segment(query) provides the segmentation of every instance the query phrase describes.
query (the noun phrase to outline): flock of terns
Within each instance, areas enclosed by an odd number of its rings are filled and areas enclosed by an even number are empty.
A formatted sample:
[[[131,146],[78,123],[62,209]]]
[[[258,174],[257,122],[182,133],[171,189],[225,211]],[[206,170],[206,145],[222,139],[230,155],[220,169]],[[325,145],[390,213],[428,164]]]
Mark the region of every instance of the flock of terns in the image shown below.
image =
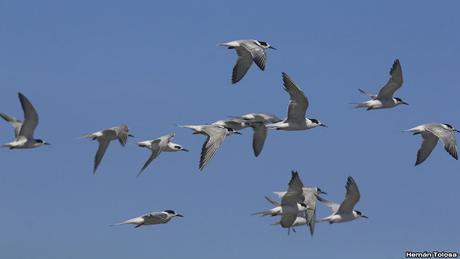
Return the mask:
[[[249,113],[242,116],[223,119],[210,124],[190,125],[179,125],[179,127],[188,128],[195,134],[205,135],[206,139],[202,146],[198,169],[203,170],[219,149],[226,137],[235,134],[242,134],[238,131],[247,128],[253,128],[253,140],[252,144],[254,155],[259,156],[263,148],[269,129],[276,130],[296,131],[328,126],[315,119],[306,117],[306,112],[309,105],[308,98],[301,89],[287,74],[282,72],[283,87],[290,97],[286,119],[281,119],[274,115],[266,113]],[[298,173],[293,170],[287,191],[274,193],[282,200],[278,201],[265,197],[275,207],[269,210],[258,212],[254,215],[282,216],[280,220],[274,224],[295,232],[295,227],[302,225],[308,225],[313,236],[316,221],[316,201],[320,202],[331,209],[332,214],[320,220],[332,223],[347,222],[361,217],[368,218],[364,214],[354,208],[360,197],[358,186],[352,177],[348,177],[346,185],[346,196],[342,203],[334,203],[323,198],[319,194],[327,194],[317,187],[304,187]],[[19,98],[24,114],[24,121],[19,120],[12,116],[0,112],[0,116],[14,127],[14,140],[1,146],[11,149],[34,148],[50,144],[43,140],[34,138],[34,132],[39,122],[39,115],[29,100],[20,92]],[[454,132],[460,132],[447,123],[431,123],[417,126],[407,130],[415,135],[420,134],[423,140],[422,144],[417,153],[416,166],[425,161],[431,153],[439,139],[443,142],[445,150],[454,158],[458,160],[456,140]],[[232,73],[232,84],[239,83],[254,62],[262,70],[266,69],[267,49],[276,49],[266,42],[257,40],[237,40],[220,44],[230,49],[235,49],[238,57]],[[359,91],[368,96],[369,100],[359,103],[355,103],[355,108],[364,108],[370,110],[391,108],[408,104],[400,98],[394,97],[394,93],[403,85],[403,75],[400,61],[396,58],[390,71],[390,78],[377,94],[369,93],[359,88]],[[121,145],[125,146],[129,137],[134,137],[129,132],[128,125],[120,125],[85,135],[88,139],[97,140],[99,144],[94,161],[93,173],[95,174],[111,141],[118,140]],[[172,142],[176,133],[170,133],[156,139],[137,142],[138,147],[150,149],[150,155],[137,175],[139,175],[163,152],[189,151],[181,145]],[[163,224],[168,222],[174,217],[184,217],[172,210],[165,210],[160,212],[153,212],[119,223],[120,224],[133,224],[137,227],[154,224]]]

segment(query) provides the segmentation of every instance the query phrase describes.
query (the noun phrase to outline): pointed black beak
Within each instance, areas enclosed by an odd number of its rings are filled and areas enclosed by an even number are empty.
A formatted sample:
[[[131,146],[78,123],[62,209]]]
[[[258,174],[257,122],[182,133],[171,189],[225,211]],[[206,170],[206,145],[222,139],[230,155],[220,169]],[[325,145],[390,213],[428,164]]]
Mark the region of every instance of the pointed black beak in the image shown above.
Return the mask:
[[[456,129],[453,130],[460,133],[460,131]]]
[[[360,216],[367,219],[368,219],[368,216],[364,215]]]
[[[134,137],[134,135],[130,134],[127,135],[130,137]]]
[[[326,127],[327,129],[328,126],[322,123],[318,126]]]
[[[185,217],[181,214],[176,214],[177,217]]]
[[[46,145],[52,145],[50,143],[46,142],[42,144]]]
[[[400,102],[405,105],[410,105],[408,103],[403,101],[404,102]]]
[[[184,148],[182,148],[181,151],[189,152],[189,150]]]
[[[235,134],[242,135],[242,133],[238,131],[234,131],[233,133]]]
[[[278,49],[272,46],[268,47],[271,49],[277,50]]]
[[[319,193],[322,194],[327,195],[327,192],[325,192],[321,190],[319,190]]]

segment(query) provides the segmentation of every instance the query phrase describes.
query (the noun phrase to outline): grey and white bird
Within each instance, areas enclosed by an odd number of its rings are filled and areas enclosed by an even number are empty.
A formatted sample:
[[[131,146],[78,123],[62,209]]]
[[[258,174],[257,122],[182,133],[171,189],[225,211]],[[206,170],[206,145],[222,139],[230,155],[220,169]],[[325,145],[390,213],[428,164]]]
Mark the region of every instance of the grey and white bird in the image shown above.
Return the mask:
[[[93,174],[95,174],[98,167],[111,141],[118,139],[120,144],[125,147],[128,137],[135,137],[129,133],[129,129],[127,125],[121,125],[117,126],[111,128],[95,132],[84,136],[84,137],[89,138],[93,140],[97,140],[99,142],[99,146],[95,156]]]
[[[50,144],[41,139],[34,139],[34,132],[39,122],[39,118],[38,114],[35,109],[31,103],[22,93],[18,93],[19,98],[24,114],[24,121],[21,121],[13,117],[3,113],[0,113],[0,116],[14,127],[15,135],[15,140],[11,142],[2,145],[2,147],[7,147],[11,149],[19,149],[34,148],[39,147],[43,145],[50,145]]]
[[[283,72],[282,74],[284,90],[289,94],[290,98],[288,109],[288,113],[287,118],[279,122],[266,125],[268,128],[272,129],[292,131],[299,130],[305,130],[313,128],[320,126],[326,127],[327,126],[319,121],[320,120],[306,118],[306,112],[309,105],[309,101],[303,92],[291,79],[287,74]]]
[[[306,216],[304,217],[300,217],[300,219],[296,220],[299,224],[305,220],[305,225],[306,223],[309,227],[310,229],[310,233],[313,237],[315,227],[316,219],[316,207],[317,197],[321,194],[327,194],[327,193],[323,191],[318,187],[303,187],[302,190],[303,190],[303,194],[305,198],[305,203],[307,206],[306,212]],[[283,195],[287,192],[273,192],[280,197],[285,196]]]
[[[232,128],[216,124],[212,124],[208,125],[179,125],[179,127],[188,128],[193,130],[193,134],[199,134],[207,136],[207,138],[202,147],[199,165],[199,170],[203,170],[203,169],[209,162],[213,157],[221,145],[224,141],[226,136],[233,134],[241,134],[236,130]]]
[[[136,226],[133,228],[137,228],[142,226],[149,225],[164,224],[169,222],[172,218],[177,217],[183,217],[183,215],[177,213],[173,210],[164,210],[166,211],[157,212],[153,212],[142,215],[113,225],[111,226],[127,224],[132,224]]]
[[[358,90],[372,99],[365,102],[356,104],[355,108],[367,108],[367,110],[390,108],[392,108],[400,104],[409,105],[400,98],[393,96],[396,91],[402,86],[403,82],[403,77],[401,65],[399,59],[396,59],[390,71],[390,78],[386,84],[382,87],[377,95],[367,92],[361,89]]]
[[[266,196],[265,199],[274,206],[276,206],[271,209],[252,213],[252,215],[269,216],[279,216],[284,214],[283,211],[283,207],[281,206],[281,202],[276,201]],[[297,203],[297,207],[298,211],[304,211],[305,209],[305,204],[303,203]]]
[[[238,56],[237,62],[233,68],[232,77],[232,84],[239,82],[244,76],[247,72],[251,66],[253,62],[263,71],[265,69],[267,56],[266,49],[270,48],[272,49],[276,49],[266,42],[257,40],[249,39],[251,40],[237,40],[220,44],[221,46],[225,46],[229,49],[235,49]]]
[[[276,116],[271,114],[261,113],[250,113],[239,117],[244,120],[253,130],[253,140],[252,144],[255,157],[259,156],[262,150],[268,133],[266,125],[282,121],[281,119]]]
[[[331,215],[322,219],[321,221],[326,221],[330,223],[339,223],[351,221],[361,217],[369,218],[361,212],[353,209],[356,205],[360,198],[360,193],[358,187],[353,178],[350,175],[347,179],[346,188],[346,194],[345,198],[341,204],[336,203],[329,201],[325,199],[320,196],[317,196],[318,200],[331,209],[332,213]]]
[[[455,133],[453,132],[460,132],[460,131],[454,128],[450,124],[444,123],[432,123],[430,124],[423,124],[407,130],[405,130],[411,132],[415,135],[419,134],[422,136],[423,140],[422,144],[420,148],[417,153],[417,158],[415,163],[415,167],[416,166],[425,161],[429,156],[433,150],[437,143],[440,138],[443,143],[445,150],[454,158],[458,161],[457,147]]]
[[[294,223],[299,214],[305,215],[305,211],[307,210],[307,206],[305,203],[305,198],[303,194],[303,184],[299,176],[298,172],[292,171],[291,179],[289,183],[287,192],[281,197],[281,207],[283,212],[281,217],[280,224],[283,228],[287,228],[290,229]],[[302,207],[299,209],[298,203]]]
[[[151,152],[151,154],[147,160],[138,174],[138,176],[146,169],[151,162],[159,156],[161,152],[171,152],[184,151],[188,152],[189,150],[178,144],[171,142],[175,135],[175,133],[170,133],[168,134],[163,136],[157,139],[153,140],[148,140],[139,142],[136,144],[140,147],[148,148]]]

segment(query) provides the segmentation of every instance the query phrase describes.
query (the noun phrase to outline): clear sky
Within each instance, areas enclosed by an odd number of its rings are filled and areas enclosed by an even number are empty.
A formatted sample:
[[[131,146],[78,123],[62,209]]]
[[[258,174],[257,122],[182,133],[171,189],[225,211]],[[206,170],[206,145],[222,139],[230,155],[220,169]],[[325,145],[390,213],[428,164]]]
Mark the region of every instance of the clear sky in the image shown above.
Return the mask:
[[[405,250],[458,250],[460,246],[459,201],[460,163],[451,158],[439,144],[424,164],[413,167],[421,138],[400,131],[427,122],[446,122],[459,127],[460,64],[459,1],[168,1],[0,1],[0,111],[23,118],[16,92],[23,92],[41,114],[36,136],[53,144],[33,150],[0,150],[0,258],[70,259],[91,258],[264,258],[301,257],[322,258],[402,258]],[[229,137],[202,174],[197,168],[203,137],[192,135],[190,130],[177,128],[176,124],[207,123],[233,115],[266,111],[285,117],[288,97],[282,88],[281,74],[288,73],[310,99],[307,116],[321,120],[330,127],[296,132],[270,132],[263,153],[257,159],[252,154],[250,130],[242,131],[244,135]],[[352,175],[361,190],[361,199],[356,208],[370,217],[343,224],[318,224],[313,238],[304,227],[288,237],[287,230],[269,225],[278,219],[252,216],[253,212],[270,208],[263,196],[286,189],[292,169],[298,170],[304,184],[320,186],[331,200],[340,201],[344,198],[346,177]],[[139,177],[135,176],[148,156],[148,151],[130,144],[123,148],[116,142],[112,143],[94,177],[92,169],[97,144],[79,136],[123,123],[128,124],[135,137],[130,142],[153,139],[170,132],[176,132],[175,141],[192,152],[164,153]],[[266,72],[253,66],[243,80],[234,86],[229,83],[236,58],[235,52],[216,45],[222,42],[248,38],[266,41],[279,49],[269,51]],[[370,112],[352,109],[350,103],[367,99],[356,90],[360,88],[375,92],[387,81],[389,70],[395,58],[401,60],[405,82],[397,94],[411,105]],[[147,212],[173,209],[185,215],[165,225],[134,229],[130,226],[109,227],[109,225]],[[10,142],[13,131],[6,122],[0,121],[0,143]],[[329,215],[329,209],[319,206],[318,217]]]

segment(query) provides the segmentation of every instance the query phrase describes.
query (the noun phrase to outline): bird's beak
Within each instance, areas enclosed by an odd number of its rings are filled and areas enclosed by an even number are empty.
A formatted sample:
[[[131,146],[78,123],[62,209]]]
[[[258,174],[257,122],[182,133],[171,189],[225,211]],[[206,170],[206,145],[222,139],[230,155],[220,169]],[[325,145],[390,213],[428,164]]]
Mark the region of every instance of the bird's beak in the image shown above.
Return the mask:
[[[410,105],[408,103],[403,101],[404,102],[400,102],[405,105]]]
[[[327,192],[325,192],[321,190],[319,190],[319,193],[326,195],[327,195]]]
[[[272,46],[268,47],[271,49],[277,50],[278,49]]]
[[[318,126],[326,127],[327,129],[328,126],[322,123]]]
[[[184,148],[182,148],[181,151],[189,152],[189,150]]]
[[[242,133],[238,131],[234,131],[233,133],[235,134],[242,135]]]
[[[130,134],[127,135],[130,137],[134,137],[134,135]]]
[[[456,129],[453,130],[460,133],[460,131]]]
[[[368,216],[364,215],[360,216],[367,219],[368,219]]]
[[[50,143],[46,142],[42,143],[45,145],[52,145]]]
[[[176,214],[177,217],[185,217],[181,214]]]

